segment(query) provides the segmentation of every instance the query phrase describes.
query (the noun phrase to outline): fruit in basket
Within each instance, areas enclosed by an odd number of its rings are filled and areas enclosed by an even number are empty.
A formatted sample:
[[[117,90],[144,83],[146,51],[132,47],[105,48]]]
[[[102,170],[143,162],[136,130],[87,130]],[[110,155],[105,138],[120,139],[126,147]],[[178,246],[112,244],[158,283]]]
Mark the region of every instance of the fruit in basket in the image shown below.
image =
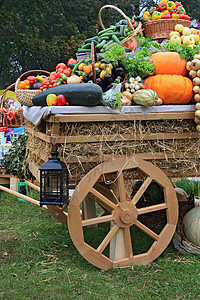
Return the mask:
[[[158,95],[158,97],[162,99],[164,104],[186,104],[190,102],[193,98],[193,85],[192,81],[188,78],[184,76],[178,75],[174,75],[164,74],[162,75],[157,75],[151,76],[145,79],[146,84],[148,89],[151,89],[155,91]]]
[[[186,60],[181,58],[179,54],[176,52],[155,52],[151,57],[151,61],[153,62],[155,69],[155,75],[162,74],[181,75],[185,76],[187,74],[186,65],[187,61]]]
[[[139,105],[141,105],[147,107],[156,105],[157,101],[158,101],[158,97],[157,93],[153,90],[149,89],[143,89],[141,90],[137,90],[137,91],[133,93],[133,102]]]
[[[195,41],[193,37],[191,36],[185,36],[182,41],[183,44],[192,45],[196,44],[195,43]]]

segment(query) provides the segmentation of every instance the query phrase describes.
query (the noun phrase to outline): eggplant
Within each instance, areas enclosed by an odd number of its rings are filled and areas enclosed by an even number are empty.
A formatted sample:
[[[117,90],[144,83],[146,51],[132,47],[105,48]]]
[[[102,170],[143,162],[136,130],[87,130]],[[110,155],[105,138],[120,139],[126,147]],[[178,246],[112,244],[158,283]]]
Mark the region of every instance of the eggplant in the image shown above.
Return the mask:
[[[111,84],[107,84],[109,85],[104,85],[102,88],[104,93],[105,92],[109,90],[109,89],[113,87],[113,85]]]
[[[32,89],[39,89],[42,85],[42,83],[36,82],[38,83],[34,83],[32,87],[34,88]]]
[[[118,76],[124,76],[124,74],[125,76],[124,71],[122,67],[117,67],[115,70],[115,75]]]
[[[106,74],[104,77],[104,81],[107,83],[112,83],[113,82],[113,78],[111,74]]]
[[[98,85],[102,87],[103,85],[102,79],[100,77],[96,79]]]

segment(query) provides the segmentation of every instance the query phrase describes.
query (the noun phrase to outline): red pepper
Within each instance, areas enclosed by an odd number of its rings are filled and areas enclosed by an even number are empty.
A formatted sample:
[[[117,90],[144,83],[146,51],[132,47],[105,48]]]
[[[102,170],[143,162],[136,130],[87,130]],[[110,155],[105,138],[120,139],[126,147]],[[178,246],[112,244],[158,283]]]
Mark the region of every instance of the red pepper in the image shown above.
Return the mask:
[[[161,18],[162,19],[171,19],[171,15],[169,14],[163,14]]]
[[[167,9],[167,7],[166,3],[161,2],[158,6],[158,9],[160,12],[163,11]]]
[[[66,99],[64,95],[60,94],[59,94],[56,99],[56,104],[57,106],[61,106],[66,105]]]
[[[178,8],[172,8],[170,11],[171,16],[173,14],[179,14],[179,12]]]
[[[180,6],[183,7],[183,5],[179,2],[175,2],[176,7]]]
[[[190,21],[190,17],[187,15],[183,15],[183,19],[188,20]]]
[[[36,80],[36,77],[34,76],[28,76],[27,79],[30,83],[30,84],[34,84]]]

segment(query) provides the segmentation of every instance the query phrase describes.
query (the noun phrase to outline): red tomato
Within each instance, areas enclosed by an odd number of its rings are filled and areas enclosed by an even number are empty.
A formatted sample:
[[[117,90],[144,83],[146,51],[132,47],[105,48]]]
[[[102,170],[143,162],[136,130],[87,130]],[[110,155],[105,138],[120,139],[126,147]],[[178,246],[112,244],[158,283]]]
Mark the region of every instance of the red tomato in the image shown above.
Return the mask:
[[[56,71],[57,70],[60,68],[64,69],[63,70],[67,68],[66,64],[62,63],[58,63],[56,67]]]
[[[64,70],[64,74],[69,77],[71,74],[71,68],[68,67],[68,68]]]
[[[57,73],[59,73],[60,74],[64,72],[64,69],[60,67],[60,68],[57,69]]]
[[[68,63],[77,64],[77,60],[76,60],[72,58],[70,58],[67,63],[68,66],[70,64]]]
[[[56,101],[56,105],[59,106],[67,105],[66,104],[66,97],[65,99],[64,95],[60,94],[58,95],[57,96]]]

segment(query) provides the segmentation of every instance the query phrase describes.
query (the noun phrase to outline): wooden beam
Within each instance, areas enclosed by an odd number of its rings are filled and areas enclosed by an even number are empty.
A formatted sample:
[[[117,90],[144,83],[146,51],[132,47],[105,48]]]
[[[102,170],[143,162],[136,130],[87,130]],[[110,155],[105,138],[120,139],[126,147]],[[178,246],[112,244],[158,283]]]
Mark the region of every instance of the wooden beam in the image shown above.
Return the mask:
[[[59,122],[63,123],[64,122],[68,123],[75,122],[93,122],[114,121],[121,121],[142,120],[162,120],[169,119],[167,120],[184,119],[194,119],[194,112],[167,112],[161,113],[163,112],[155,113],[136,113],[114,114],[67,114],[58,116],[56,115],[48,117],[45,121],[48,122],[54,122],[58,123]]]

